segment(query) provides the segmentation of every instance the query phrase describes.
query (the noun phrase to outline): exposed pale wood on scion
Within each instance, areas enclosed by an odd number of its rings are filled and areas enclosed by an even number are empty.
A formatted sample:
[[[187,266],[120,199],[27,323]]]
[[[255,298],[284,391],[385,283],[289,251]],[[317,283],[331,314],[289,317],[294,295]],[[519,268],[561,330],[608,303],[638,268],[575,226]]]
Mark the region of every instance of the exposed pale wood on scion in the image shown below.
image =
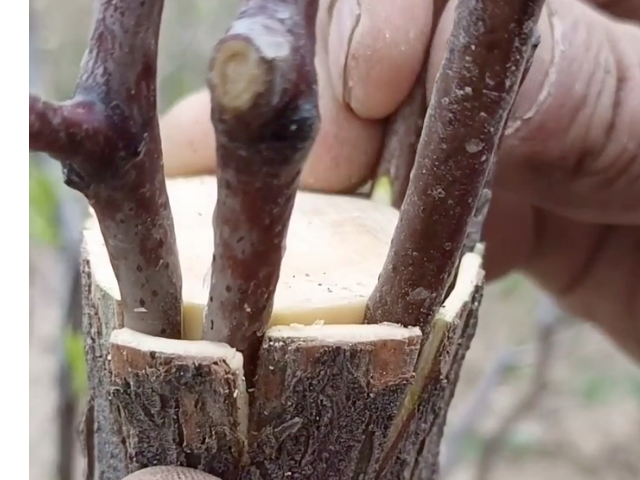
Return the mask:
[[[244,459],[246,447],[248,416],[248,403],[242,366],[242,355],[226,344],[203,341],[181,341],[150,336],[125,328],[113,331],[110,344],[111,364],[110,399],[126,454],[126,467],[127,473],[158,464],[193,467],[224,478],[235,478]]]
[[[243,479],[275,480],[285,478],[307,480],[337,478],[371,478],[378,466],[396,414],[400,407],[406,390],[413,380],[413,370],[419,351],[421,334],[418,328],[406,329],[396,324],[367,325],[280,326],[268,330],[261,350],[250,431],[252,435],[251,464]]]
[[[316,74],[314,66],[315,50],[315,22],[319,0],[249,0],[244,2],[236,19],[225,36],[216,43],[210,64],[208,82],[211,93],[211,117],[216,133],[218,196],[213,218],[215,251],[211,264],[211,282],[204,327],[204,339],[225,342],[243,352],[248,381],[252,380],[261,339],[272,312],[290,218],[303,165],[315,137],[319,123]]]
[[[401,478],[416,480],[437,478],[439,460],[440,444],[447,415],[465,355],[475,334],[478,313],[484,288],[484,271],[482,267],[483,245],[478,245],[473,253],[468,253],[462,258],[454,287],[435,317],[417,363],[416,380],[405,396],[404,408],[399,414],[394,425],[397,436],[389,447],[384,471],[378,478],[393,480]]]
[[[469,224],[482,191],[505,125],[536,40],[535,29],[543,0],[516,0],[506,3],[500,0],[460,0],[456,7],[455,19],[446,54],[436,80],[416,156],[416,160],[391,246],[377,285],[368,303],[365,321],[369,323],[388,321],[421,327],[425,334],[454,276]]]

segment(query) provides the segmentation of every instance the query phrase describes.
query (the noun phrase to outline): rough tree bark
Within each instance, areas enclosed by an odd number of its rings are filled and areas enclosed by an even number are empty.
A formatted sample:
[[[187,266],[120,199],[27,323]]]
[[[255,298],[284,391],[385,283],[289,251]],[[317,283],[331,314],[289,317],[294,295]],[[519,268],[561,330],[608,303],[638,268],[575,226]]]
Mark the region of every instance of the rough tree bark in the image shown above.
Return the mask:
[[[100,0],[89,45],[84,56],[74,98],[63,103],[54,103],[29,94],[29,149],[47,153],[62,164],[66,184],[84,195],[100,221],[100,227],[118,283],[122,305],[120,322],[136,330],[163,337],[180,338],[182,310],[181,296],[182,282],[172,217],[164,180],[156,105],[156,67],[158,38],[163,2],[130,2],[122,0]],[[106,471],[123,472],[122,447],[113,428],[113,416],[109,406],[106,385],[108,381],[108,348],[91,340],[95,329],[92,305],[85,305],[83,326],[90,388],[85,425],[88,475],[103,478]],[[96,455],[103,457],[98,466],[95,460]]]
[[[437,432],[446,412],[438,407],[441,396],[449,394],[446,382],[458,373],[456,357],[463,354],[470,340],[483,283],[482,248],[463,257],[454,288],[439,313],[431,337],[425,343],[420,328],[387,323],[363,324],[365,306],[387,252],[399,213],[394,208],[354,197],[298,193],[287,236],[288,250],[282,261],[273,312],[262,343],[253,391],[245,386],[242,354],[225,343],[201,340],[208,291],[203,283],[211,253],[211,218],[218,194],[214,177],[169,180],[168,189],[175,216],[178,245],[184,272],[185,340],[163,339],[124,328],[117,285],[95,215],[85,229],[85,304],[95,306],[90,323],[94,326],[90,343],[109,349],[110,363],[104,386],[114,410],[113,430],[120,433],[123,466],[118,475],[154,465],[176,465],[200,469],[225,480],[232,478],[252,479],[399,478],[395,468],[389,473],[380,472],[381,464],[403,462],[405,453],[388,449],[395,439],[399,439],[404,419],[411,417],[415,397],[433,417],[424,427],[415,425],[414,437],[427,430]],[[108,480],[123,480],[108,469],[100,469]],[[106,452],[98,451],[97,464],[108,459]],[[412,463],[405,470],[426,468]]]
[[[295,194],[300,171],[319,124],[313,57],[318,0],[247,0],[227,34],[216,44],[208,78],[212,96],[212,121],[218,137],[218,185],[203,178],[171,182],[168,194],[163,176],[155,103],[156,46],[163,3],[102,0],[74,100],[58,105],[30,96],[30,148],[49,152],[64,164],[67,184],[85,194],[93,209],[83,248],[84,322],[92,396],[85,424],[87,479],[126,480],[233,479],[431,479],[437,476],[439,446],[448,409],[466,351],[473,337],[484,284],[483,244],[471,245],[462,253],[471,220],[483,217],[480,200],[508,114],[534,48],[535,26],[543,0],[460,0],[448,49],[427,112],[405,198],[399,213],[393,208],[349,197]],[[211,266],[208,292],[201,284],[207,264]],[[176,216],[176,240],[169,198]],[[215,204],[213,233],[208,222]]]

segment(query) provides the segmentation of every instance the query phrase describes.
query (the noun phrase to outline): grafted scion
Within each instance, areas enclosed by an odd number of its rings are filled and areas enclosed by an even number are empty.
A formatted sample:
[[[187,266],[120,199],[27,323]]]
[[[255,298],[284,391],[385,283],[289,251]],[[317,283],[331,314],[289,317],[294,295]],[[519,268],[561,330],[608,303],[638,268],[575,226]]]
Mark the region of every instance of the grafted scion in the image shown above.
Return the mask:
[[[214,254],[212,262],[210,292],[205,316],[204,339],[225,342],[244,353],[247,377],[251,380],[262,335],[272,312],[274,296],[285,247],[285,241],[301,170],[318,129],[317,80],[314,66],[315,28],[318,0],[287,0],[271,1],[247,0],[227,33],[215,46],[210,65],[208,81],[212,99],[211,116],[217,137],[218,193],[214,216]]]
[[[95,211],[118,283],[123,307],[125,325],[135,330],[157,336],[181,338],[182,303],[181,298],[182,281],[172,216],[165,185],[156,104],[156,72],[158,36],[164,1],[103,0],[99,3],[88,50],[85,54],[74,98],[64,103],[49,102],[31,94],[29,99],[30,117],[29,133],[31,150],[45,152],[62,163],[66,185],[81,192]]]
[[[486,208],[484,200],[478,205],[484,187],[490,190],[490,184],[486,183],[507,118],[537,42],[536,24],[544,0],[520,0],[506,3],[499,0],[461,0],[456,7],[456,15],[446,54],[436,80],[416,155],[415,163],[390,249],[377,285],[368,303],[365,321],[369,323],[391,322],[420,327],[426,332],[453,279],[465,238],[478,204],[477,223],[470,226],[477,232]]]

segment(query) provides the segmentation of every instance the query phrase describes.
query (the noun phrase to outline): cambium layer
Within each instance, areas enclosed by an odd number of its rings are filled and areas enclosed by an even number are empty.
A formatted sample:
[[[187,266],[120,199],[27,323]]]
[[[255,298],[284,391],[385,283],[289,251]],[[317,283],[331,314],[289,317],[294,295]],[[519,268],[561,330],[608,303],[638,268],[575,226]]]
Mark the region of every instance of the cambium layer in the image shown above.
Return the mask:
[[[391,207],[356,198],[299,192],[292,218],[271,323],[263,339],[254,392],[246,392],[242,355],[226,344],[199,340],[206,292],[205,276],[212,243],[210,221],[216,190],[214,177],[168,181],[168,191],[174,214],[184,282],[183,340],[155,337],[124,328],[122,307],[115,278],[96,219],[92,218],[87,226],[84,245],[85,327],[90,371],[104,372],[91,378],[106,384],[91,384],[91,408],[97,424],[106,427],[94,432],[88,444],[88,459],[98,479],[120,480],[130,473],[155,464],[193,467],[224,479],[379,479],[428,478],[424,472],[436,469],[439,440],[458,373],[474,331],[484,278],[481,247],[463,257],[454,287],[424,338],[419,328],[386,323],[363,325],[365,304],[383,263],[398,215]]]

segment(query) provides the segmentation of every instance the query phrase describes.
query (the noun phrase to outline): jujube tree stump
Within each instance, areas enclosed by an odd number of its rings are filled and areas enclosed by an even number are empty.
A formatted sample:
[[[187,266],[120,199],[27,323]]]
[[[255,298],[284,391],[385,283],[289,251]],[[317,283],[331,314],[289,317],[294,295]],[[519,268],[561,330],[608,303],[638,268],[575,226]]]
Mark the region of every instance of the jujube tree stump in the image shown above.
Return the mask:
[[[105,370],[106,383],[93,389],[97,419],[114,428],[97,432],[93,461],[111,473],[103,477],[121,480],[127,473],[156,464],[189,466],[226,478],[361,478],[421,478],[417,472],[436,464],[431,443],[437,440],[460,366],[473,334],[483,285],[482,248],[463,256],[454,287],[437,314],[425,342],[420,329],[391,323],[363,324],[365,307],[385,258],[397,220],[397,211],[390,207],[354,197],[299,192],[292,215],[272,314],[262,342],[254,391],[247,391],[241,353],[224,343],[201,340],[207,291],[208,266],[212,251],[211,216],[215,205],[216,181],[212,176],[168,181],[168,191],[175,222],[182,268],[184,312],[182,341],[152,336],[124,327],[123,305],[96,217],[87,224],[83,254],[85,320],[90,370]],[[388,473],[382,475],[381,466],[388,465]]]
[[[535,26],[543,0],[459,0],[453,30],[427,110],[424,96],[414,91],[389,130],[383,156],[391,177],[392,201],[400,210],[356,197],[298,193],[299,177],[320,125],[314,54],[318,0],[245,0],[234,23],[215,46],[207,76],[217,148],[217,176],[164,181],[156,105],[156,60],[163,1],[100,0],[96,21],[73,100],[57,104],[30,95],[30,149],[47,152],[63,164],[66,184],[86,195],[92,210],[85,232],[82,258],[85,344],[90,390],[83,434],[87,480],[208,480],[214,475],[223,480],[435,479],[445,420],[465,354],[473,337],[484,285],[482,224],[490,197],[494,158],[507,118],[536,46]],[[417,146],[414,122],[427,111]],[[412,144],[402,148],[404,135]]]

